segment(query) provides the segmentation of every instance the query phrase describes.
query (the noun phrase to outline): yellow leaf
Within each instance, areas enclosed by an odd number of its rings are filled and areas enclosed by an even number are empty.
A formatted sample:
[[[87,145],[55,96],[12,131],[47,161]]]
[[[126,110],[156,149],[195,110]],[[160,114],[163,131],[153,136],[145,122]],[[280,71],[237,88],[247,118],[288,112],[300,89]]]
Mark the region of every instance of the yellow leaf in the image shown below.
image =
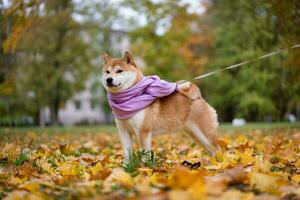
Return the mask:
[[[217,154],[216,152],[215,159],[218,163],[219,162],[223,162],[223,157],[222,152],[218,152]]]
[[[228,190],[220,197],[217,199],[232,200],[252,200],[254,198],[254,194],[249,192],[248,193],[246,192],[242,192],[238,190],[234,189],[230,189],[232,190]]]
[[[151,187],[150,181],[150,177],[148,175],[144,174],[139,174],[138,176],[134,178],[135,186],[137,190],[140,193],[138,194],[147,195],[151,195],[153,188],[154,187]]]
[[[276,177],[261,173],[254,172],[250,172],[252,173],[249,173],[250,185],[255,188],[261,191],[265,192],[269,192],[273,194],[278,194],[278,183],[277,185],[278,178]]]
[[[132,185],[132,180],[131,176],[122,169],[121,168],[117,168],[113,170],[112,173],[112,179],[119,182],[130,185]]]
[[[201,172],[191,171],[182,167],[177,167],[171,175],[169,179],[168,184],[171,188],[180,189],[186,189],[190,187],[193,183],[197,181],[202,180],[204,174],[199,173]]]
[[[242,166],[246,166],[251,165],[255,162],[255,157],[253,155],[253,150],[251,149],[247,149],[246,151],[242,153],[242,152],[237,151],[237,155],[240,159],[240,163],[244,165]]]
[[[23,188],[31,192],[35,192],[38,191],[40,186],[39,183],[35,182],[29,182],[27,183],[26,183],[20,187]]]
[[[300,183],[300,174],[299,174],[292,176],[292,180],[298,184]]]
[[[154,185],[158,187],[162,187],[165,186],[168,181],[164,176],[161,176],[161,174],[154,173],[150,178],[150,182],[153,186]]]
[[[51,168],[51,164],[49,163],[48,162],[46,159],[40,159],[42,160],[38,160],[36,163],[37,165],[41,167],[41,168],[47,172],[51,172],[54,170]]]
[[[256,160],[253,170],[255,172],[260,172],[258,171],[265,173],[271,172],[270,171],[271,166],[272,168],[272,162],[271,164],[268,160],[264,159],[260,158],[262,159]]]
[[[105,189],[106,190],[110,190],[113,185],[118,184],[119,184],[126,187],[132,187],[133,183],[132,177],[121,168],[114,168],[111,173],[105,180],[103,184]]]
[[[18,185],[24,182],[24,179],[21,179],[17,177],[14,176],[10,178],[8,182],[8,184],[13,185]]]
[[[191,198],[190,194],[186,191],[182,190],[171,190],[168,195],[169,199],[172,200],[190,200]]]
[[[98,162],[96,165],[90,168],[92,175],[97,175],[101,170],[102,172],[103,168],[101,162]]]
[[[93,181],[89,181],[79,182],[75,185],[77,186],[92,187],[100,187],[102,183],[100,179],[100,181],[98,180],[91,180]],[[85,187],[84,189],[86,189]]]
[[[23,189],[24,189],[31,193],[30,195],[33,195],[25,198],[27,199],[44,199],[46,198],[45,194],[44,194],[39,190],[40,188],[40,184],[37,182],[27,182],[25,183],[18,188]]]
[[[73,153],[74,149],[74,145],[70,144],[63,144],[59,145],[59,146],[61,153],[65,154],[69,154]]]
[[[61,175],[65,176],[69,176],[76,175],[79,173],[78,165],[74,163],[70,162],[67,162],[63,163],[59,168],[60,173],[61,171]]]
[[[202,200],[206,199],[206,186],[203,181],[202,179],[199,179],[191,185],[188,190],[188,191],[191,195],[192,197],[196,199],[200,199]]]
[[[153,170],[149,168],[139,168],[138,170],[139,172],[147,174],[149,176],[151,176],[153,172]]]

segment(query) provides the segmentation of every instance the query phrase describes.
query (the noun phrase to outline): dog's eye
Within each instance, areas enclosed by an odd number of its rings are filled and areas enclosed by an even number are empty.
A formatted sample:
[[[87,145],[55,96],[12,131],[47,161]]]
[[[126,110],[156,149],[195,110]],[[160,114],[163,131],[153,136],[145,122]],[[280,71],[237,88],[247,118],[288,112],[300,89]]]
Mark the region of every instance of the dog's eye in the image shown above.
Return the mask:
[[[106,73],[109,74],[111,72],[107,70]]]
[[[117,70],[116,74],[117,73],[122,73],[124,71],[122,70]]]

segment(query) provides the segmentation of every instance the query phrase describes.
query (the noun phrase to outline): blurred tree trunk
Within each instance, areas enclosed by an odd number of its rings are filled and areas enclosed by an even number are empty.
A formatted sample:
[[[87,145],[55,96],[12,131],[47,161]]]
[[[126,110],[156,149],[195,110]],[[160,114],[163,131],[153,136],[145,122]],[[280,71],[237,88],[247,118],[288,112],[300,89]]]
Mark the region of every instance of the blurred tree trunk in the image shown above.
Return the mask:
[[[53,110],[51,115],[53,116],[51,121],[52,125],[59,125],[59,111],[61,100],[59,92],[61,90],[60,85],[60,81],[58,81],[56,85],[56,90],[54,99],[53,104]]]
[[[41,126],[40,113],[41,115],[40,110],[36,110],[38,111],[34,114],[34,124],[38,126]]]
[[[60,76],[59,76],[56,81],[56,85],[55,87],[53,99],[52,104],[53,110],[51,114],[52,118],[52,122],[51,120],[52,125],[59,125],[59,118],[58,114],[59,110],[59,106],[62,100],[60,93],[63,88],[61,88],[61,82],[62,77]],[[63,43],[67,30],[67,29],[62,23],[62,25],[58,30],[59,34],[58,35],[55,53],[56,55],[60,55],[62,53],[61,51],[63,47]],[[60,70],[61,66],[62,67],[61,63],[57,57],[56,60],[54,62],[54,66],[55,70]]]
[[[55,126],[59,125],[58,112],[57,108],[55,106],[52,110],[51,108],[51,125],[54,125]]]

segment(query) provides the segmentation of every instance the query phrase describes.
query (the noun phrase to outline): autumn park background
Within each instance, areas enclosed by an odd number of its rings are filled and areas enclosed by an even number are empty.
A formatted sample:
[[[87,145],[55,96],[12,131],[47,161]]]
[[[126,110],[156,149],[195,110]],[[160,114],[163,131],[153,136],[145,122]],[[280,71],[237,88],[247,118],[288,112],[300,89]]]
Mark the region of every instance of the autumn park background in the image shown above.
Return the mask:
[[[284,52],[278,55],[202,79],[197,82],[205,99],[216,109],[220,123],[220,144],[222,151],[213,158],[186,135],[181,133],[153,140],[154,152],[136,151],[129,166],[122,163],[122,152],[105,92],[100,83],[102,63],[101,55],[104,50],[115,57],[121,57],[125,50],[129,50],[146,75],[156,74],[168,81],[190,79],[196,76],[300,43],[300,2],[296,0],[271,0],[267,1],[251,0],[140,0],[0,0],[0,195],[0,199],[89,199],[93,198],[116,199],[264,199],[300,199],[300,148],[300,48]],[[231,125],[234,119],[241,120],[235,125],[245,125],[237,127]]]

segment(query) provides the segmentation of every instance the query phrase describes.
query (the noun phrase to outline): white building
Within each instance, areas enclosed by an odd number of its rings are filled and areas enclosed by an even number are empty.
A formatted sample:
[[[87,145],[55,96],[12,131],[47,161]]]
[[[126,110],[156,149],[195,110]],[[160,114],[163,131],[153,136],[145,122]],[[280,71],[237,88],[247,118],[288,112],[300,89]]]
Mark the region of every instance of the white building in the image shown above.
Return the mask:
[[[77,93],[72,97],[66,101],[63,107],[59,109],[58,114],[58,118],[59,124],[66,126],[71,126],[77,124],[91,124],[104,123],[108,121],[112,121],[112,115],[107,117],[104,112],[99,99],[97,100],[92,93],[91,90],[92,81],[88,80],[86,84],[86,89],[82,91]],[[46,107],[40,110],[40,125],[44,126],[51,123],[51,113],[49,107]],[[100,82],[98,87],[101,87]],[[105,96],[102,98],[106,98]]]
[[[91,124],[102,123],[106,121],[106,119],[103,111],[101,106],[98,105],[101,103],[95,101],[91,92],[88,87],[87,89],[74,95],[75,96],[68,100],[63,108],[59,110],[58,115],[60,124],[67,125],[71,125],[83,123]]]

